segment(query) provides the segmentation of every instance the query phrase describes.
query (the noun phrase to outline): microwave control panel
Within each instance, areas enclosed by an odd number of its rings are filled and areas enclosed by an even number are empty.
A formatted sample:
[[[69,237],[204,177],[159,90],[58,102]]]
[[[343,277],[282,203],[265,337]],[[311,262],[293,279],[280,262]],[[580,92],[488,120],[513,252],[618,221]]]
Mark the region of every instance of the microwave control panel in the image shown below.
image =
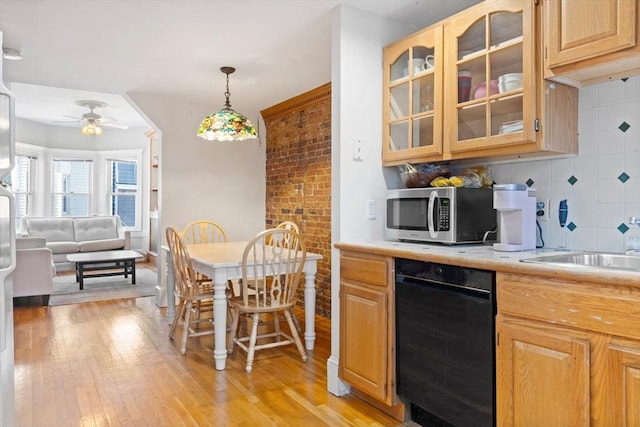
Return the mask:
[[[450,198],[439,198],[438,214],[437,219],[438,217],[438,231],[450,231]]]

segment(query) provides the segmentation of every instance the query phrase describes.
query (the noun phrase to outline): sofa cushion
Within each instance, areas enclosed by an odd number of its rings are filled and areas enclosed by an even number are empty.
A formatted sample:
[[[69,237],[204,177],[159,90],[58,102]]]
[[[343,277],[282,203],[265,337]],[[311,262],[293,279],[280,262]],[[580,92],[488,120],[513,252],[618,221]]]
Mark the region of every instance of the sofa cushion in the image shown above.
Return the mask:
[[[84,241],[79,243],[79,252],[89,252],[110,250],[123,249],[125,245],[125,239],[119,238],[114,239],[108,239],[89,241]]]
[[[89,217],[87,218],[75,218],[74,222],[75,236],[75,240],[79,242],[99,240],[110,239],[118,239],[116,217]]]
[[[74,241],[65,241],[63,242],[48,242],[47,247],[51,250],[53,254],[57,254],[64,253],[64,254],[71,253],[75,253],[79,252],[79,243]]]
[[[26,249],[39,248],[46,248],[46,239],[42,237],[16,237],[16,250]]]
[[[74,241],[74,224],[72,218],[58,217],[60,218],[29,218],[27,222],[28,233],[30,237],[44,237],[48,243],[55,242]]]

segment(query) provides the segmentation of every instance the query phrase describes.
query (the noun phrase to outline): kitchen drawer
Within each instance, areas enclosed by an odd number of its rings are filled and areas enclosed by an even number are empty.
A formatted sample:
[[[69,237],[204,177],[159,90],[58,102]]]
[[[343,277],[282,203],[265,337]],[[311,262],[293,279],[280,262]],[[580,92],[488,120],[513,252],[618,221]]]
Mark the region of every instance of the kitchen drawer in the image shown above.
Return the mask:
[[[350,281],[361,282],[369,285],[385,287],[392,283],[391,276],[391,259],[387,257],[363,254],[352,252],[343,252],[341,256],[340,267],[340,276],[342,281]]]
[[[505,273],[497,273],[498,312],[533,319],[553,324],[567,326],[615,335],[620,335],[623,330],[625,338],[640,339],[640,289],[631,287],[593,284],[586,284],[570,281],[549,279],[536,276]]]

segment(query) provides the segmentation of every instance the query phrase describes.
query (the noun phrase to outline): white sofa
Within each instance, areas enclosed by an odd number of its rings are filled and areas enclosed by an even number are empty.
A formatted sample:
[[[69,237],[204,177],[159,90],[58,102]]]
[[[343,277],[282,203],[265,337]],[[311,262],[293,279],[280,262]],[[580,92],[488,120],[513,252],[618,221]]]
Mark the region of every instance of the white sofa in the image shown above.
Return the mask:
[[[46,247],[46,238],[36,237],[19,238],[16,239],[16,267],[12,273],[14,305],[20,306],[25,305],[48,305],[49,296],[53,291],[53,278],[56,272],[52,257],[52,253],[50,249]]]
[[[46,239],[46,247],[52,251],[54,264],[59,271],[74,270],[74,263],[68,262],[66,258],[67,254],[82,252],[91,252],[107,250],[130,249],[130,232],[123,229],[119,216],[96,216],[92,217],[23,217],[22,222],[21,235],[27,237],[42,237]]]

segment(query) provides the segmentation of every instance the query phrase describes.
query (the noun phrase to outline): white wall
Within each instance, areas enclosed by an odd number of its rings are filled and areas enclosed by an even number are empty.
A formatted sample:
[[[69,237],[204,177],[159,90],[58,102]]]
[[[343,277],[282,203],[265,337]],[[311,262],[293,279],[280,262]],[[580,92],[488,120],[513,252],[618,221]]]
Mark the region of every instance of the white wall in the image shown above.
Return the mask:
[[[163,229],[170,225],[181,228],[191,221],[201,219],[210,219],[220,223],[225,229],[230,240],[248,239],[264,228],[265,204],[265,147],[254,140],[226,143],[206,141],[196,136],[197,129],[202,119],[211,112],[212,105],[186,104],[178,100],[143,94],[128,94],[136,104],[152,121],[161,132],[160,163],[161,190],[160,199],[162,218],[161,225]]]
[[[217,222],[224,227],[229,240],[247,240],[264,229],[265,207],[265,144],[260,145],[254,140],[226,143],[206,141],[196,135],[201,120],[218,106],[189,104],[179,100],[141,93],[128,93],[130,98],[160,132],[159,143],[159,193],[158,242],[164,242],[164,231],[169,225],[181,229],[189,222],[200,219],[209,219]],[[159,255],[159,274],[162,281],[162,289],[166,290],[165,258],[162,251]],[[163,304],[164,295],[157,295],[157,304]],[[242,112],[249,117],[251,112]]]
[[[381,160],[382,104],[382,47],[414,31],[409,25],[386,20],[350,7],[342,6],[334,10],[332,37],[332,242],[359,239],[381,239],[383,235],[383,205],[386,189]],[[332,274],[332,303],[331,318],[332,326],[331,355],[327,363],[328,390],[340,396],[347,391],[347,387],[339,381],[337,374],[339,347],[339,274]],[[362,161],[353,161],[353,138],[361,139],[364,148]],[[375,200],[377,213],[376,220],[366,220],[366,202],[370,199]],[[335,248],[332,252],[332,272],[340,271],[339,253]]]

